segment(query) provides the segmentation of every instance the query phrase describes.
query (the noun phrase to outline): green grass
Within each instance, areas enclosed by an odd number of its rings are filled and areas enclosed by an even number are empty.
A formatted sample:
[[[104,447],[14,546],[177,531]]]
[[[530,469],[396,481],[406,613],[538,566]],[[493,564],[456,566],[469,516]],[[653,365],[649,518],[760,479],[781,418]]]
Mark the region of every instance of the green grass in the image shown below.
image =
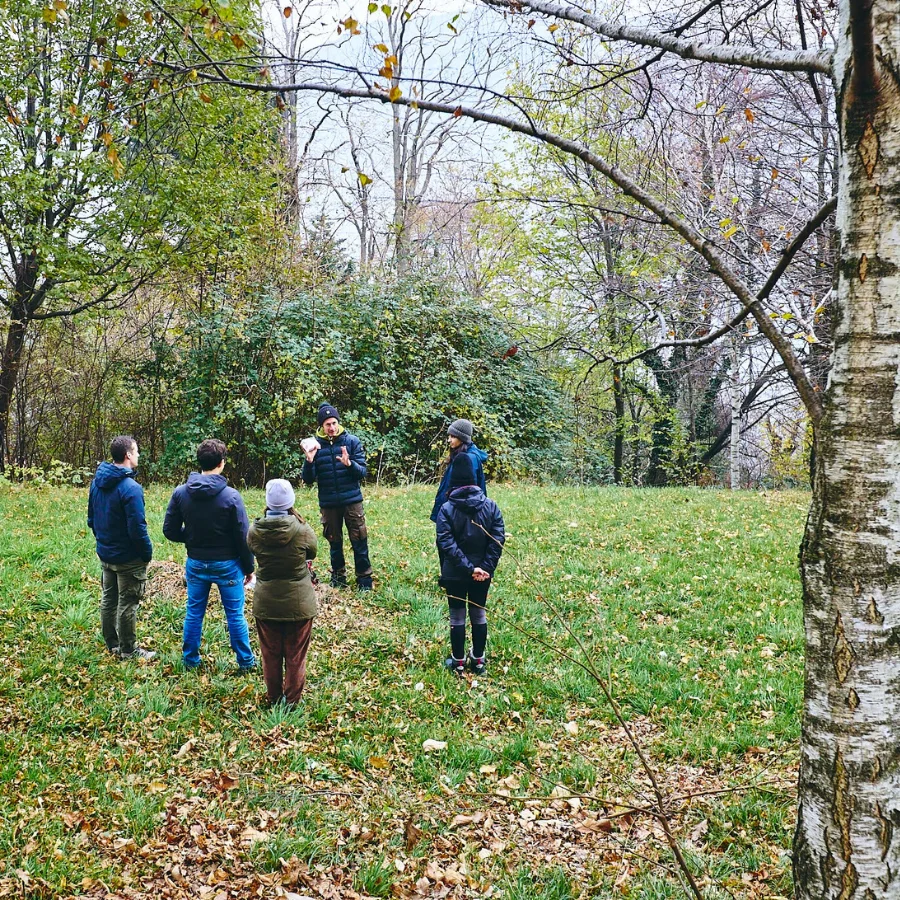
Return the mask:
[[[183,593],[177,573],[184,552],[160,535],[167,489],[148,490],[148,516],[159,562],[138,624],[140,641],[161,654],[156,665],[121,664],[106,655],[99,633],[99,569],[85,521],[86,494],[82,490],[0,486],[0,721],[0,882],[20,868],[44,896],[63,896],[95,880],[152,887],[164,866],[159,848],[182,848],[187,868],[227,864],[235,879],[279,871],[294,856],[308,873],[377,897],[413,888],[432,859],[459,872],[452,896],[476,896],[491,886],[505,897],[678,896],[670,855],[646,817],[615,819],[612,831],[589,827],[623,805],[649,803],[635,754],[597,684],[578,663],[599,671],[672,795],[711,791],[680,805],[675,824],[698,871],[736,896],[787,896],[791,888],[785,855],[793,824],[793,783],[802,689],[801,613],[795,555],[809,497],[801,493],[728,493],[687,489],[653,491],[492,486],[511,536],[489,599],[489,678],[458,683],[440,667],[448,651],[445,601],[437,590],[429,488],[368,490],[367,512],[377,584],[375,594],[331,596],[314,628],[306,702],[297,710],[261,709],[261,683],[229,677],[234,666],[219,605],[212,602],[204,636],[205,670],[187,674],[179,664]],[[299,507],[315,523],[315,495],[299,492]],[[251,514],[262,508],[261,492],[244,494]],[[427,738],[448,742],[444,751],[423,752]],[[583,796],[575,809],[558,786]],[[458,814],[477,817],[473,823],[451,824]],[[268,839],[240,837],[249,826]]]

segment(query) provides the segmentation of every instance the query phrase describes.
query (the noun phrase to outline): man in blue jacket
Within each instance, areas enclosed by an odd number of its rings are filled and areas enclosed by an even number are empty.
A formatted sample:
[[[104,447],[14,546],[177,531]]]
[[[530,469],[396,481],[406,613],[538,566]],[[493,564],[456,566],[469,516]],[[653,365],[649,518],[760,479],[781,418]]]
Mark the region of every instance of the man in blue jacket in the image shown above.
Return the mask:
[[[343,548],[343,526],[345,522],[353,551],[357,588],[364,591],[372,590],[372,570],[369,558],[367,534],[360,483],[367,473],[365,452],[359,439],[345,430],[340,423],[337,408],[324,402],[318,409],[317,420],[319,428],[315,436],[319,446],[307,451],[302,471],[302,480],[309,486],[318,481],[318,493],[323,533],[330,545],[331,567],[331,586],[344,588],[347,584],[346,565]]]
[[[237,491],[229,487],[222,473],[226,459],[226,446],[222,441],[210,439],[202,442],[197,449],[197,461],[201,471],[190,475],[187,482],[175,489],[168,504],[163,527],[167,540],[186,544],[187,556],[185,571],[187,590],[186,611],[183,634],[183,662],[186,669],[197,669],[201,663],[200,649],[204,619],[212,584],[217,584],[226,620],[231,647],[236,657],[239,675],[254,671],[256,663],[249,641],[249,631],[244,612],[245,600],[245,585],[249,584],[254,570],[254,560],[246,542],[249,523],[243,500]]]
[[[123,659],[152,660],[157,654],[136,645],[136,621],[138,608],[146,590],[147,564],[151,561],[153,549],[146,525],[143,490],[134,478],[139,458],[138,444],[131,436],[118,436],[111,441],[110,451],[112,462],[100,462],[90,487],[87,520],[96,540],[96,551],[101,563],[101,624],[103,636],[108,650]]]

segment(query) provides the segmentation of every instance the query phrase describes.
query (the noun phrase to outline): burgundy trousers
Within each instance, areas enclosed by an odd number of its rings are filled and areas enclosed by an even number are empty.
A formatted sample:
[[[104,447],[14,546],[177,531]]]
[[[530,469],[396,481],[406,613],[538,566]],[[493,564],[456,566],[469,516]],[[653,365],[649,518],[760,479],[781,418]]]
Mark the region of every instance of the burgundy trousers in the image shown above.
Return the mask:
[[[289,621],[264,620],[257,618],[256,623],[259,639],[264,679],[266,686],[268,702],[274,704],[283,698],[287,703],[296,703],[302,695],[306,681],[306,661],[310,643],[313,620]]]

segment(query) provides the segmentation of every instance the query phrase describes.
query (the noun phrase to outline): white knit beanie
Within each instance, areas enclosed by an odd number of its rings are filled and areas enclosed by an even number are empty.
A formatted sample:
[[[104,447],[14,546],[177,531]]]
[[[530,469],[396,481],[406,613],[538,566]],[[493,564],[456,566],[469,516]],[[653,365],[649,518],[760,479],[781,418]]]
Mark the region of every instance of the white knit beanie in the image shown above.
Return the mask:
[[[293,507],[295,500],[295,493],[289,481],[285,479],[272,479],[266,483],[266,505],[269,510],[278,511],[286,511]]]

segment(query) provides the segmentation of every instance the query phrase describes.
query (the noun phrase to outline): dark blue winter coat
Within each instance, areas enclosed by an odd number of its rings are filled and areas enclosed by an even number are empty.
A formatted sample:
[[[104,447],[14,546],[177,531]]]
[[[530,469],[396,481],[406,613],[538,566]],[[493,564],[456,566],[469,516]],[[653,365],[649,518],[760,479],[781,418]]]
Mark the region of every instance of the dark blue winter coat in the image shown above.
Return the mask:
[[[360,483],[367,475],[365,452],[359,439],[347,431],[343,431],[332,439],[320,433],[315,434],[320,446],[312,463],[305,461],[302,470],[302,480],[308,485],[318,482],[319,507],[324,508],[335,508],[363,501]],[[350,466],[346,466],[339,460],[346,445],[350,461]]]
[[[187,483],[176,488],[170,499],[164,519],[163,532],[167,540],[186,544],[188,557],[195,560],[212,561],[237,560],[244,574],[250,574],[254,569],[254,558],[246,543],[249,524],[245,507],[240,494],[228,486],[225,477],[220,474],[206,475],[194,472],[189,477]]]
[[[98,467],[90,487],[87,519],[89,527],[96,537],[96,552],[102,561],[113,564],[130,562],[139,559],[148,562],[152,559],[152,544],[148,533],[142,487],[134,480],[134,470],[108,462],[102,462]]]
[[[451,451],[449,464],[447,465],[440,482],[430,517],[433,522],[437,521],[438,513],[442,505],[447,501],[450,488],[450,471],[452,467],[452,461],[458,453],[465,452],[472,456],[475,468],[476,484],[486,496],[486,482],[482,464],[488,459],[488,454],[472,443],[462,445],[455,450]]]
[[[495,502],[487,498],[478,486],[465,486],[451,490],[449,499],[439,510],[436,524],[437,542],[441,559],[441,582],[469,579],[476,566],[493,575],[500,558],[505,537],[504,523],[500,509]]]

